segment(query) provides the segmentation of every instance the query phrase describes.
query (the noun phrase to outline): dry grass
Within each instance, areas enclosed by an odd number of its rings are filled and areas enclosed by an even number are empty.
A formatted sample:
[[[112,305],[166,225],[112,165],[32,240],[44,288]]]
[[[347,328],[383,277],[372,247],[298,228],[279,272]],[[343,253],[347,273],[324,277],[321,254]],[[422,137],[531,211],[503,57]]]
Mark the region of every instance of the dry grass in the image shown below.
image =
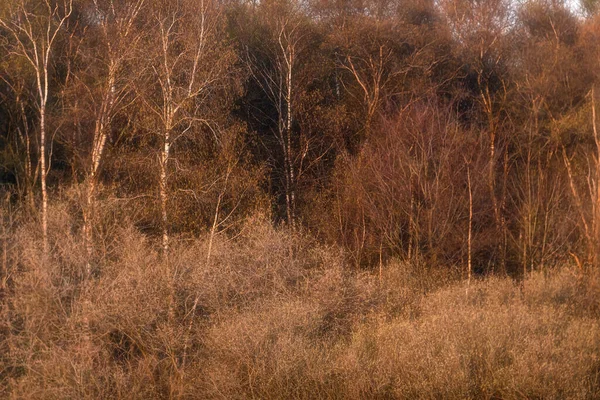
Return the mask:
[[[67,208],[54,206],[52,226],[53,255],[44,261],[35,225],[21,224],[11,239],[9,287],[3,294],[0,364],[0,396],[14,399],[157,398],[258,398],[262,399],[301,398],[523,398],[590,399],[600,397],[600,275],[593,273],[581,276],[566,268],[529,276],[524,282],[492,277],[473,282],[468,288],[456,273],[391,261],[380,275],[348,270],[336,249],[325,248],[300,235],[278,230],[259,220],[251,222],[234,241],[217,236],[210,259],[206,260],[207,238],[175,243],[168,268],[145,237],[132,229],[113,229],[117,245],[97,260],[92,279],[82,279],[86,252]]]

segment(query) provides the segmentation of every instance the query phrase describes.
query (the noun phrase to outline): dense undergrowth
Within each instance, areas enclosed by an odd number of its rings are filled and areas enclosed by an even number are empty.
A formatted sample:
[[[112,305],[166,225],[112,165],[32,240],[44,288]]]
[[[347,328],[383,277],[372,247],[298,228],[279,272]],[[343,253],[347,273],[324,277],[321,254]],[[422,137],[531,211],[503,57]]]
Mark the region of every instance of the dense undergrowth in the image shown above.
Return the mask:
[[[36,223],[19,223],[7,247],[7,278],[3,281],[0,365],[0,396],[7,398],[52,399],[118,398],[127,399],[177,398],[265,399],[302,398],[348,399],[369,398],[599,398],[600,392],[600,276],[564,266],[533,273],[522,281],[490,276],[466,284],[461,271],[394,260],[375,272],[358,271],[346,265],[338,249],[322,246],[305,235],[279,230],[259,218],[249,221],[234,239],[217,235],[207,258],[208,238],[180,239],[172,247],[168,266],[156,251],[157,246],[133,228],[113,228],[111,245],[92,267],[92,275],[85,278],[86,261],[84,245],[66,209],[52,207],[52,253],[45,261]]]

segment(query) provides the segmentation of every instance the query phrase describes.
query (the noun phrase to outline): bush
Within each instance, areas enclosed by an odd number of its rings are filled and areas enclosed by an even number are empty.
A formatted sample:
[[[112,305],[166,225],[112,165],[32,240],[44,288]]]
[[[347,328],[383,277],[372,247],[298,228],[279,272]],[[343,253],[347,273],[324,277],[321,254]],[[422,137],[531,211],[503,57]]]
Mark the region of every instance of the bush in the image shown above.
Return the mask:
[[[533,398],[594,398],[600,396],[599,275],[591,273],[584,277],[567,268],[533,274],[521,282],[495,276],[473,281],[468,287],[459,274],[420,263],[392,260],[375,273],[346,268],[343,254],[334,248],[321,246],[304,234],[277,229],[259,217],[247,222],[236,239],[215,235],[208,258],[210,237],[174,240],[168,265],[154,249],[154,245],[133,228],[116,229],[116,244],[108,257],[99,258],[96,275],[82,279],[86,258],[82,238],[64,206],[54,204],[51,212],[51,257],[43,258],[36,225],[24,223],[13,233],[9,284],[2,313],[3,340],[0,356],[1,395],[16,398],[267,398]]]

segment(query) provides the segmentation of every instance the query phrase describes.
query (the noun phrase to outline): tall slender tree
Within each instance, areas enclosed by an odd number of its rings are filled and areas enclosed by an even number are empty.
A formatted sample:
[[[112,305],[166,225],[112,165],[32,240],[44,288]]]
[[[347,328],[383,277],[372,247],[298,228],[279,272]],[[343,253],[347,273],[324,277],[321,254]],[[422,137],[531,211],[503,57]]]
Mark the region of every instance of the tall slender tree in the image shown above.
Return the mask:
[[[52,59],[54,55],[54,49],[59,35],[64,28],[73,11],[73,0],[66,0],[55,2],[48,0],[37,2],[19,0],[10,4],[8,16],[0,18],[0,26],[10,34],[12,41],[9,54],[15,56],[24,58],[34,71],[36,92],[36,104],[39,115],[39,154],[42,201],[41,208],[41,225],[44,254],[48,254],[48,206],[47,177],[51,161],[47,154],[49,144],[47,139],[47,106],[52,91],[51,78]]]
[[[81,123],[81,119],[87,119],[90,134],[85,141],[84,162],[85,189],[83,210],[84,224],[83,228],[88,260],[87,265],[89,275],[93,249],[93,222],[97,188],[105,151],[114,117],[132,102],[135,73],[132,65],[137,55],[136,51],[143,36],[142,31],[136,26],[146,0],[137,0],[125,3],[106,2],[101,0],[92,0],[87,11],[92,17],[93,22],[88,28],[78,56],[84,66],[80,71],[75,72],[73,108],[77,114],[82,108],[83,115],[72,116],[76,123]]]
[[[148,39],[148,45],[155,50],[152,54],[150,64],[141,88],[141,100],[152,114],[157,136],[160,141],[160,149],[158,157],[159,183],[159,192],[162,236],[161,243],[163,254],[168,260],[169,240],[169,168],[171,161],[173,146],[178,139],[203,128],[215,134],[217,129],[208,116],[206,108],[211,94],[226,81],[233,64],[234,55],[225,42],[219,39],[221,16],[219,6],[215,0],[201,0],[200,2],[186,1],[164,1],[152,6],[156,9],[151,17],[152,25]]]
[[[297,128],[298,110],[306,79],[302,74],[302,66],[307,56],[313,38],[307,24],[307,20],[295,2],[283,2],[281,3],[268,3],[253,12],[262,35],[261,40],[251,51],[246,47],[246,63],[254,81],[261,90],[273,111],[270,123],[271,129],[277,145],[272,148],[270,157],[281,171],[282,191],[285,207],[285,220],[288,226],[294,228],[297,219],[298,177],[302,171],[298,171],[307,153],[300,148],[300,136]]]

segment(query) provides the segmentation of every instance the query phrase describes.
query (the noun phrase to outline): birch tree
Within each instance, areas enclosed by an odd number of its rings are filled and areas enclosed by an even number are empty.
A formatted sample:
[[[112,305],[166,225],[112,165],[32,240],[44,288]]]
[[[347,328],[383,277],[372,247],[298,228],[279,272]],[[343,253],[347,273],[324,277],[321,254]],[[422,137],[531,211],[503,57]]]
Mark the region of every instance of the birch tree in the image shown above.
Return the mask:
[[[24,58],[33,70],[35,78],[36,96],[36,105],[39,115],[39,161],[42,198],[41,211],[41,225],[44,255],[48,253],[48,208],[47,177],[51,161],[47,154],[49,144],[47,139],[47,107],[52,89],[50,84],[51,76],[51,63],[54,56],[54,49],[59,35],[64,28],[73,11],[73,0],[66,0],[55,2],[48,0],[37,2],[19,0],[9,5],[8,16],[0,18],[0,27],[8,32],[13,42],[8,55]]]
[[[295,69],[297,61],[297,51],[298,43],[302,36],[298,34],[298,23],[286,20],[282,20],[278,25],[277,41],[278,47],[278,56],[276,59],[276,64],[279,71],[279,83],[275,88],[277,96],[277,106],[279,113],[277,132],[284,156],[286,210],[287,222],[290,227],[294,226],[296,215],[296,175],[295,166],[293,162],[292,143],[292,125],[294,109],[293,96]]]
[[[164,256],[168,259],[169,241],[169,168],[172,156],[172,147],[178,139],[202,127],[214,133],[216,128],[207,117],[204,108],[212,91],[226,79],[231,65],[232,54],[218,39],[219,10],[216,4],[210,0],[202,0],[198,3],[181,1],[161,4],[152,18],[154,25],[149,43],[156,49],[151,62],[145,83],[153,92],[144,94],[142,100],[154,117],[156,123],[154,128],[160,141],[160,149],[158,157],[159,181],[159,194],[162,236],[161,245]]]
[[[259,43],[261,50],[255,49],[253,53],[246,49],[246,61],[250,73],[274,109],[275,113],[273,124],[273,131],[282,160],[283,192],[285,199],[285,219],[288,227],[294,227],[296,221],[297,193],[297,184],[299,172],[299,166],[307,155],[308,141],[303,148],[299,148],[300,141],[294,126],[297,116],[297,109],[301,92],[300,73],[303,58],[307,56],[308,43],[310,43],[309,34],[298,11],[292,8],[280,10],[275,8],[263,10],[267,19],[264,23],[269,33],[263,43]]]
[[[90,262],[93,251],[93,219],[99,175],[114,116],[132,101],[132,68],[128,68],[135,57],[138,44],[143,36],[135,24],[146,0],[138,0],[123,4],[93,0],[89,11],[94,22],[88,33],[88,40],[94,43],[86,48],[82,58],[87,67],[77,75],[77,84],[83,88],[78,93],[74,102],[76,106],[82,101],[78,94],[82,92],[86,94],[88,119],[94,123],[90,128],[91,145],[85,165],[85,197],[83,210],[85,243],[88,260],[86,274],[90,273]]]
[[[489,157],[487,181],[490,195],[491,205],[497,230],[502,237],[498,244],[499,260],[502,269],[506,270],[508,235],[508,229],[505,215],[507,203],[506,193],[508,170],[508,145],[502,141],[501,135],[509,122],[506,116],[506,106],[509,87],[503,76],[509,54],[512,26],[514,22],[513,4],[505,0],[494,0],[473,3],[467,0],[444,0],[440,3],[441,11],[465,59],[469,64],[477,82],[470,89],[476,97],[485,116],[489,138],[488,153]],[[503,170],[501,194],[498,195],[498,170],[499,163]]]

